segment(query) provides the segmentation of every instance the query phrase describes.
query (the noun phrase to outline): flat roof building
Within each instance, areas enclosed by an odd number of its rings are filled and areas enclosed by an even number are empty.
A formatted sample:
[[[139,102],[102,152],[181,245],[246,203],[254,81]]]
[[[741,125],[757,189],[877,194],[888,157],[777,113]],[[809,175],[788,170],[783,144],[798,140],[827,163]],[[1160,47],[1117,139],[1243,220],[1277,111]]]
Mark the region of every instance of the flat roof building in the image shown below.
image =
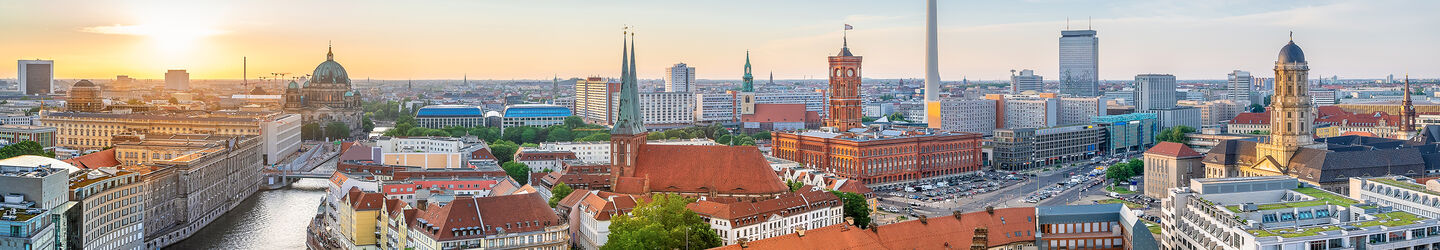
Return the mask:
[[[415,120],[418,126],[427,128],[438,129],[455,126],[462,127],[471,127],[484,126],[485,118],[485,112],[479,107],[467,105],[431,105],[420,108],[416,111]]]

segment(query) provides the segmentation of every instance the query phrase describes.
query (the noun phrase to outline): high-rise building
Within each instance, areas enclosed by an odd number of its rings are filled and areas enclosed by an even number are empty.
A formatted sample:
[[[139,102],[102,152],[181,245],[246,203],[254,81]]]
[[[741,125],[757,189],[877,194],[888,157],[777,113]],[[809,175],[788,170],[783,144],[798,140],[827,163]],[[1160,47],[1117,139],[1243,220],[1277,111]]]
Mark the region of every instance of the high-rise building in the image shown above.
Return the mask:
[[[176,70],[168,70],[165,74],[165,89],[174,90],[189,90],[189,74],[186,70],[182,69]]]
[[[666,92],[691,92],[696,80],[696,68],[687,66],[685,63],[678,63],[670,67],[666,67],[664,78],[665,84],[664,88]],[[747,54],[747,66],[748,64],[748,52]]]
[[[1176,107],[1177,100],[1176,95],[1176,80],[1175,76],[1167,74],[1143,74],[1135,76],[1136,98],[1135,107],[1136,111],[1162,110],[1169,109]]]
[[[842,131],[862,127],[861,122],[862,115],[861,102],[859,91],[861,83],[861,67],[862,57],[853,55],[848,48],[848,42],[844,42],[838,55],[829,57],[830,112],[826,120],[826,126],[836,128]]]
[[[581,117],[586,123],[601,124],[608,124],[612,121],[611,102],[612,97],[619,89],[619,84],[600,77],[590,77],[585,79],[576,81],[575,89],[574,114]]]
[[[995,110],[996,100],[984,99],[959,99],[955,100],[944,100],[940,101],[940,110],[941,116],[940,129],[948,131],[955,131],[975,133],[990,135],[996,127],[995,119],[997,118]]]
[[[1239,102],[1249,102],[1250,96],[1254,79],[1248,71],[1235,70],[1227,75],[1226,94],[1225,99],[1227,99]]]
[[[984,99],[995,100],[995,128],[1007,128],[1011,129],[1026,128],[1038,128],[1071,125],[1088,124],[1094,117],[1106,115],[1106,103],[1104,99],[1096,97],[1061,97],[1054,93],[1038,93],[1036,94],[994,94],[986,95]]]
[[[1098,40],[1096,30],[1064,30],[1059,40],[1059,76],[1061,93],[1078,96],[1099,96],[1098,86],[1099,82],[1098,71]]]
[[[1043,77],[1034,74],[1033,70],[1028,69],[1020,70],[1018,75],[1012,74],[1011,79],[1011,94],[1019,94],[1025,91],[1042,91],[1044,86],[1043,81]],[[1011,73],[1014,73],[1013,69]]]
[[[39,95],[51,93],[51,86],[54,79],[54,64],[53,60],[18,60],[18,70],[19,92],[28,95]]]

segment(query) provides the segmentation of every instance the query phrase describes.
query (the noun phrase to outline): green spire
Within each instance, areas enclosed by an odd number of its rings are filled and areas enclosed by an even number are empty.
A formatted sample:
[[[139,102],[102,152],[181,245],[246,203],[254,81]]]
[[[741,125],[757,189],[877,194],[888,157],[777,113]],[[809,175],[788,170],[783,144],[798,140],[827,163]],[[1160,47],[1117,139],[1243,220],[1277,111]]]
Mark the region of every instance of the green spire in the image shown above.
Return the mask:
[[[637,91],[638,87],[635,66],[634,32],[627,32],[630,37],[628,47],[624,45],[623,38],[622,42],[622,53],[622,71],[620,97],[618,105],[618,115],[612,128],[611,134],[636,135],[644,132],[643,119],[640,114],[640,109],[638,105],[639,98]]]
[[[746,54],[746,58],[744,68],[744,74],[743,79],[742,92],[754,92],[753,83],[753,79],[750,60],[749,51],[747,50]]]

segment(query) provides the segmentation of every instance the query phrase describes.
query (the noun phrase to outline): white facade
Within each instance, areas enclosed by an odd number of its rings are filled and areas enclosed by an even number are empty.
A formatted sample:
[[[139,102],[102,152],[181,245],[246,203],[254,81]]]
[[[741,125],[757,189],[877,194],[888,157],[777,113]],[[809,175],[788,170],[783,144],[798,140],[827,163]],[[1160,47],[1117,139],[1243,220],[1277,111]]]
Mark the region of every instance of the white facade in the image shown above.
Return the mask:
[[[1059,114],[1058,125],[1064,126],[1066,125],[1089,124],[1094,117],[1106,115],[1107,110],[1106,103],[1102,98],[1094,97],[1061,97],[1059,101],[1060,106],[1058,110]]]
[[[1317,90],[1309,90],[1308,92],[1311,98],[1313,104],[1317,106],[1327,106],[1332,105],[1339,104],[1339,94],[1337,90],[1331,89],[1321,89]]]
[[[443,137],[410,137],[406,138],[392,137],[388,137],[376,141],[376,145],[381,148],[382,153],[409,152],[453,153],[460,153],[464,143],[455,138]]]
[[[286,114],[273,119],[260,122],[261,131],[260,135],[262,136],[264,145],[264,156],[266,160],[265,164],[275,164],[289,155],[298,152],[301,145],[301,133],[302,119],[300,115],[296,114]]]
[[[1011,75],[1011,93],[1018,94],[1024,91],[1043,91],[1044,86],[1043,81],[1043,76],[1035,75],[1033,70],[1027,69],[1019,71],[1019,75]]]
[[[695,68],[687,66],[685,63],[678,63],[673,66],[666,68],[664,78],[665,86],[664,84],[665,92],[691,92],[694,85],[695,87],[696,75]]]
[[[54,80],[54,64],[53,60],[19,60],[17,68],[18,92],[27,95],[46,94],[51,93],[51,87]]]
[[[168,70],[165,74],[165,88],[172,90],[189,90],[189,73],[185,70],[181,69],[179,70]]]
[[[1385,206],[1429,218],[1440,218],[1440,184],[1435,180],[1428,180],[1426,185],[1422,185],[1409,178],[1393,176],[1389,177],[1379,177],[1367,179],[1355,178],[1349,178],[1350,198],[1362,201],[1373,202],[1379,206]]]
[[[695,94],[695,100],[696,104],[694,114],[694,118],[696,122],[731,122],[738,121],[739,117],[737,113],[738,107],[738,103],[733,95],[728,93],[716,93],[714,94]]]
[[[1178,105],[1200,109],[1200,125],[1205,126],[1220,125],[1222,122],[1231,120],[1243,111],[1246,106],[1237,101],[1225,99],[1220,100],[1204,101],[1180,101]]]
[[[988,135],[992,134],[995,127],[995,100],[982,99],[978,100],[942,100],[940,103],[941,124],[940,129],[948,131],[955,131],[977,133]]]
[[[1099,82],[1098,71],[1098,39],[1094,30],[1064,30],[1059,41],[1059,75],[1061,93],[1079,96],[1099,96],[1098,86]]]
[[[1202,120],[1201,110],[1199,108],[1191,107],[1179,107],[1175,108],[1162,110],[1135,111],[1138,113],[1151,113],[1156,114],[1159,119],[1159,125],[1163,128],[1168,128],[1176,126],[1186,126],[1197,129],[1201,126]]]
[[[1176,80],[1175,76],[1166,74],[1143,74],[1135,76],[1135,85],[1136,89],[1135,96],[1135,108],[1136,112],[1152,110],[1160,110],[1174,108],[1177,102],[1176,93]]]
[[[1004,128],[1014,129],[1017,128],[1030,128],[1053,127],[1058,124],[1059,102],[1059,98],[1025,97],[1006,97],[1004,101],[1003,119],[1005,119]]]
[[[1248,71],[1235,70],[1227,75],[1226,94],[1225,99],[1241,102],[1248,102],[1250,99],[1249,95],[1252,89],[1254,79]]]
[[[539,145],[538,150],[549,151],[569,151],[575,153],[578,161],[588,163],[610,163],[610,142],[547,142]],[[718,145],[714,141],[706,139],[691,139],[687,140],[657,140],[647,141],[647,144],[658,145]]]
[[[672,126],[688,126],[694,123],[694,94],[687,92],[656,92],[652,93],[640,93],[640,99],[641,113],[644,118],[644,123],[647,127]],[[618,95],[615,95],[615,101],[618,102]],[[618,112],[618,108],[613,111]],[[618,113],[614,114],[618,117]]]
[[[618,91],[618,83],[613,83],[605,79],[596,77],[592,77],[584,80],[577,80],[575,88],[575,95],[573,112],[575,116],[579,116],[588,123],[605,125],[609,125],[612,113],[610,103],[613,86],[615,91]]]

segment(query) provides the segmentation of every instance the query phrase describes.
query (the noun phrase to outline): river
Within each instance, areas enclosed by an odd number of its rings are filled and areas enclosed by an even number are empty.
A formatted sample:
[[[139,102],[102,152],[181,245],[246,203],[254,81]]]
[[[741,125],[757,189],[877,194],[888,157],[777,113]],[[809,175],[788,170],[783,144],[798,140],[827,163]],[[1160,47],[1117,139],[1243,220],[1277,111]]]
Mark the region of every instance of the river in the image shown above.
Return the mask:
[[[317,208],[325,195],[328,184],[326,179],[302,179],[289,188],[257,192],[239,205],[192,236],[164,249],[306,249],[307,226],[315,216]]]

